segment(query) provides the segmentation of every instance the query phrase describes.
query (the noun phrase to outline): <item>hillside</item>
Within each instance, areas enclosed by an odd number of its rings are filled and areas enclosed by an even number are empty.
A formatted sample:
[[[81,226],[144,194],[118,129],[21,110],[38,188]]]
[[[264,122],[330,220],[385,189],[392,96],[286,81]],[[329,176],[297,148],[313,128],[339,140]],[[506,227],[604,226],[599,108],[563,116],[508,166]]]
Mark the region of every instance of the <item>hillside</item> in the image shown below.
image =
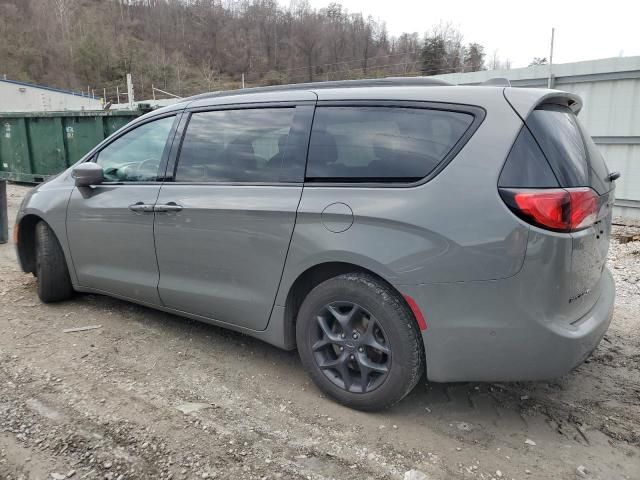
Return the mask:
[[[351,13],[337,3],[316,11],[305,1],[293,1],[287,8],[272,0],[0,0],[0,74],[8,78],[85,91],[90,89],[115,101],[116,87],[124,88],[124,76],[130,71],[133,75],[137,98],[150,98],[153,86],[180,96],[204,91],[238,88],[243,74],[247,85],[259,85],[391,75],[430,74],[483,69],[484,56],[482,45],[465,44],[461,33],[446,25],[433,26],[425,22],[426,34],[406,33],[396,37],[389,36],[385,23],[359,13]]]

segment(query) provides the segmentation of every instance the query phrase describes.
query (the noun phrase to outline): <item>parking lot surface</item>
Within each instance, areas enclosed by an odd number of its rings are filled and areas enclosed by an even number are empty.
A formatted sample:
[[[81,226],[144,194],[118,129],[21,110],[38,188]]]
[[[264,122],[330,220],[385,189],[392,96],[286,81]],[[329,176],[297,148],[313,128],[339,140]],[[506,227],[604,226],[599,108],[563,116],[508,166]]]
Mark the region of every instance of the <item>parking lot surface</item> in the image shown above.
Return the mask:
[[[0,479],[89,479],[312,478],[545,479],[585,478],[608,479],[640,479],[640,228],[616,226],[609,259],[618,286],[614,319],[606,337],[588,361],[567,376],[547,382],[495,384],[419,384],[413,393],[391,410],[375,414],[352,411],[323,397],[305,374],[295,352],[284,352],[246,336],[121,301],[95,295],[78,295],[70,302],[42,305],[36,295],[34,278],[20,271],[12,244],[0,245]],[[14,219],[19,203],[29,187],[9,184],[10,219]],[[64,331],[89,326],[97,328],[73,332]]]

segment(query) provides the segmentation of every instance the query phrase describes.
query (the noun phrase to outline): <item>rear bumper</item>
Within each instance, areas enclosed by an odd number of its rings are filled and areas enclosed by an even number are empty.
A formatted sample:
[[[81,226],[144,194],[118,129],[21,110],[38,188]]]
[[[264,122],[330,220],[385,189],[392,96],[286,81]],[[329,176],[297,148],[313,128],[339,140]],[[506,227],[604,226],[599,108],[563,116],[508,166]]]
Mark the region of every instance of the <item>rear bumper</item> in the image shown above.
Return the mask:
[[[570,323],[563,316],[551,316],[546,309],[537,305],[516,278],[494,281],[423,285],[398,286],[402,293],[409,295],[416,301],[426,318],[427,328],[423,333],[426,354],[427,378],[433,381],[515,381],[548,379],[562,376],[584,361],[600,342],[612,319],[615,295],[615,285],[611,273],[605,268],[600,285],[600,296],[591,309],[580,318]]]

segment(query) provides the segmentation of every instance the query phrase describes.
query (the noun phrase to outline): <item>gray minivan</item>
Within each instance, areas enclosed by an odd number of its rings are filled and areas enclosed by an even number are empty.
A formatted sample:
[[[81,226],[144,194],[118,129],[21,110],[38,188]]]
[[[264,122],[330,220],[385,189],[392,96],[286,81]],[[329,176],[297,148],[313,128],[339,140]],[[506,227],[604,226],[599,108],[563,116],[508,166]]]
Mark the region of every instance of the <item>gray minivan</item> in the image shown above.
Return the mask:
[[[453,86],[427,77],[338,82],[261,88],[201,95],[141,116],[102,142],[73,167],[31,191],[22,204],[16,223],[17,248],[22,269],[37,276],[38,295],[45,302],[65,300],[75,291],[104,294],[239,331],[286,349],[298,349],[304,367],[322,391],[350,407],[366,410],[385,408],[404,398],[424,373],[430,381],[500,381],[542,379],[561,376],[583,361],[597,345],[611,322],[615,284],[605,264],[609,241],[615,178],[577,118],[582,102],[577,96],[560,91],[502,86]]]

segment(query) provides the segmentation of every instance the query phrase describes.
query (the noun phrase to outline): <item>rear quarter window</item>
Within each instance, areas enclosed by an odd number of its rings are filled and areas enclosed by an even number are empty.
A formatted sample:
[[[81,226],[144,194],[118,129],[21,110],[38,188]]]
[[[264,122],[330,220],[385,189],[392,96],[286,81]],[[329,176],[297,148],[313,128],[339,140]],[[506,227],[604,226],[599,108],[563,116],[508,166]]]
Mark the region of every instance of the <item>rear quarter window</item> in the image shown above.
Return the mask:
[[[467,113],[431,109],[395,107],[318,107],[315,114],[308,153],[307,181],[382,182],[394,181],[411,182],[422,179],[434,170],[460,140],[473,122],[474,116]]]
[[[504,188],[522,187],[527,188],[552,188],[560,186],[552,170],[538,144],[527,127],[523,126],[508,156],[501,173],[498,184],[499,187]]]

